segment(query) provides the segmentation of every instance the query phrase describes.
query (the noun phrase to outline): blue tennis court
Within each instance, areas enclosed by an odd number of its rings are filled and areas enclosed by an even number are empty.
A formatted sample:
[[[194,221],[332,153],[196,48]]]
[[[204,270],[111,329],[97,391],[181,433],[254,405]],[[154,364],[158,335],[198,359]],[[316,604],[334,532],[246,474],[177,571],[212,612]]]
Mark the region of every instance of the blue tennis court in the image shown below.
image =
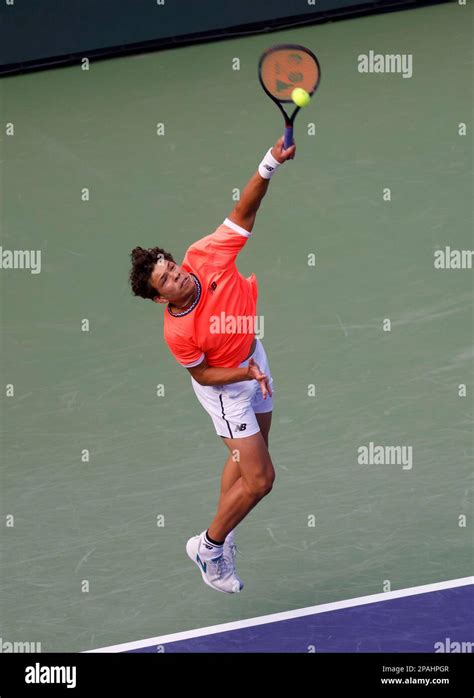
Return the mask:
[[[472,652],[474,645],[474,586],[470,577],[447,582],[339,602],[227,624],[164,636],[101,649],[96,651],[145,653],[168,652],[180,653],[197,652],[235,653],[242,652],[329,652],[333,653],[356,652],[400,653],[405,652],[428,653]]]

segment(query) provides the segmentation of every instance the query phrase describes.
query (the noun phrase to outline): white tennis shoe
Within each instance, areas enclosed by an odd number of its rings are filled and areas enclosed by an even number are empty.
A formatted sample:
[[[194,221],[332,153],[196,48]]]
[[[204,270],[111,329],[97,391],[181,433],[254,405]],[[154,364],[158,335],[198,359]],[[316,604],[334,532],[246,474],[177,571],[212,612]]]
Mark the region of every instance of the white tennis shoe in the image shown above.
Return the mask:
[[[205,531],[198,535],[194,536],[188,540],[186,547],[186,551],[191,560],[198,566],[204,581],[207,585],[219,591],[227,593],[239,593],[243,587],[243,583],[237,575],[235,570],[234,557],[223,553],[218,557],[210,560],[203,560],[200,555],[200,549],[205,533]]]
[[[223,553],[225,557],[229,560],[231,565],[235,568],[235,563],[236,555],[238,551],[236,544],[233,540],[229,541],[226,537],[223,548]]]

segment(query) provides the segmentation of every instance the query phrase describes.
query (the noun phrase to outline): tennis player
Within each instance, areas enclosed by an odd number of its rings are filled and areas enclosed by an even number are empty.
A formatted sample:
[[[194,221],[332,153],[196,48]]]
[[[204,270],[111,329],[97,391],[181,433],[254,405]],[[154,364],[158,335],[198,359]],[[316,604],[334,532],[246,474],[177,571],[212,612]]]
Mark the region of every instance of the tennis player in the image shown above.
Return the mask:
[[[283,136],[267,153],[244,189],[240,200],[221,225],[211,234],[193,243],[188,249],[181,265],[176,264],[171,254],[158,247],[147,249],[137,247],[131,252],[132,265],[130,281],[134,295],[167,305],[164,317],[164,336],[170,350],[178,362],[190,372],[192,385],[198,400],[212,419],[217,435],[223,439],[230,452],[222,473],[220,498],[215,516],[207,529],[187,542],[187,554],[198,567],[205,583],[217,590],[229,593],[239,592],[244,586],[236,571],[234,529],[263,497],[271,491],[276,476],[268,448],[273,405],[272,377],[264,347],[256,333],[258,285],[255,275],[245,278],[239,273],[235,263],[238,254],[251,236],[257,212],[273,176],[282,162],[294,158],[296,145],[284,149]]]

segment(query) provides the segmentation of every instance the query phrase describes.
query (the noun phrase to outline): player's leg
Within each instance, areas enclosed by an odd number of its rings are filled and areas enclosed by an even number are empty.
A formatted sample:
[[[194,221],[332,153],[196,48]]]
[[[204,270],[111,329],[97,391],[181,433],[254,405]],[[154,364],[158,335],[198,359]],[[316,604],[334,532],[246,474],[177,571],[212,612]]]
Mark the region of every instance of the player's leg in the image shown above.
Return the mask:
[[[221,478],[221,499],[225,492],[227,492],[241,475],[239,463],[239,459],[238,446],[237,451],[233,452],[231,451],[224,466]],[[260,428],[260,431],[268,450],[268,445],[269,433],[271,425],[272,415],[272,411],[255,415]]]
[[[216,516],[207,530],[189,540],[186,547],[188,555],[199,567],[204,581],[215,589],[228,592],[240,591],[244,585],[235,571],[235,555],[236,549],[233,539],[233,529],[272,487],[275,475],[268,449],[268,438],[271,422],[272,401],[268,399],[261,404],[262,397],[250,382],[243,382],[241,386],[234,384],[216,390],[192,384],[198,399],[212,417],[217,432],[224,440],[230,452],[221,475],[221,493]],[[251,435],[238,438],[227,437],[227,432],[242,431],[242,424]],[[266,360],[259,349],[258,359],[263,366]]]
[[[221,479],[221,485],[220,500],[239,478],[241,474],[239,463],[239,456],[238,452],[230,452],[224,467]],[[268,449],[268,439],[271,422],[272,412],[255,414],[263,438]],[[224,547],[224,553],[234,566],[237,552],[234,535],[234,528],[226,536]]]
[[[231,450],[225,463],[221,478],[221,484],[220,497],[222,497],[233,485],[240,476],[239,456],[237,452],[232,452]]]
[[[224,439],[231,453],[238,452],[239,458],[240,476],[227,491],[222,494],[216,515],[208,530],[208,536],[217,542],[224,541],[227,535],[272,488],[275,477],[273,464],[261,431],[251,436],[237,439],[226,438]]]
[[[271,427],[272,415],[272,411],[268,412],[262,413],[257,413],[255,415],[265,442],[268,450],[269,438],[269,432]]]
[[[272,488],[275,475],[272,462],[262,432],[258,432],[250,436],[238,439],[224,438],[230,452],[230,457],[238,451],[240,475],[228,490],[223,493],[219,502],[217,513],[208,531],[192,538],[188,542],[186,548],[188,556],[196,563],[206,584],[218,590],[234,594],[242,589],[243,583],[236,573],[232,553],[225,553],[224,541],[226,537],[249,512]],[[226,484],[236,475],[235,462],[228,461],[226,465],[228,477],[224,478]]]

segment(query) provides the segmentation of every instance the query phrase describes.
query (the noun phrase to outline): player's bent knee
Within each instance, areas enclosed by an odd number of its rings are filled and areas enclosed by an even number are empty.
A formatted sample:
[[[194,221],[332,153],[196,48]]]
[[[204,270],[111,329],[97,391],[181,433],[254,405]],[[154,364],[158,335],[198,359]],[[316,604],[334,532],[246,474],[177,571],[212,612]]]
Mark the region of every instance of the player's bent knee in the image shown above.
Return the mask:
[[[254,498],[260,499],[266,496],[272,490],[275,477],[273,469],[269,472],[262,476],[257,478],[253,478],[245,483],[248,491]]]
[[[267,495],[273,488],[275,480],[275,472],[273,467],[267,477],[267,490],[265,494]]]
[[[276,478],[276,474],[274,469],[273,466],[272,467],[269,474],[269,479],[271,486],[272,489]]]

